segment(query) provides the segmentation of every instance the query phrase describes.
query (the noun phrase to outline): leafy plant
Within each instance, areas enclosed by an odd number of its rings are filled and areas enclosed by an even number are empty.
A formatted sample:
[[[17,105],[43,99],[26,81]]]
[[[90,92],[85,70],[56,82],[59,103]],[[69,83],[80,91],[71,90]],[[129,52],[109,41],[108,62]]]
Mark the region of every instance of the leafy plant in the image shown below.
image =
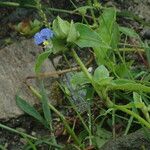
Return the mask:
[[[39,55],[36,61],[35,68],[36,75],[38,78],[41,74],[42,63],[52,54],[70,54],[75,59],[81,70],[81,71],[73,73],[75,74],[70,78],[71,89],[64,85],[60,85],[61,88],[66,98],[77,115],[77,117],[80,121],[82,131],[76,133],[74,127],[71,127],[64,115],[55,108],[49,101],[45,91],[43,82],[41,82],[40,92],[30,86],[31,91],[39,98],[42,104],[42,108],[43,116],[32,106],[28,104],[21,97],[17,96],[16,99],[17,105],[24,111],[36,119],[51,131],[50,141],[45,142],[57,149],[68,148],[58,144],[53,132],[52,119],[52,111],[58,115],[64,125],[65,128],[73,140],[74,144],[71,144],[70,147],[75,147],[78,149],[84,149],[93,145],[98,149],[102,147],[104,143],[108,141],[112,136],[115,137],[116,132],[114,127],[118,120],[122,123],[127,124],[125,130],[125,135],[128,133],[132,125],[135,125],[134,117],[138,121],[137,123],[144,127],[150,128],[150,118],[149,114],[150,108],[149,98],[150,89],[149,85],[150,78],[147,72],[146,68],[140,70],[140,71],[133,67],[138,62],[134,62],[131,58],[126,58],[126,54],[136,50],[136,48],[129,44],[126,45],[127,39],[135,38],[139,44],[137,47],[144,48],[141,52],[146,52],[148,64],[150,61],[148,47],[149,49],[148,43],[144,44],[137,33],[132,29],[121,26],[117,23],[117,10],[112,7],[107,8],[103,7],[95,0],[93,6],[90,0],[87,1],[88,6],[79,7],[72,11],[60,10],[61,12],[70,13],[76,13],[82,15],[83,22],[68,21],[63,19],[59,16],[50,23],[48,22],[40,1],[36,0],[36,5],[35,6],[44,22],[41,25],[37,20],[30,22],[31,32],[29,32],[28,26],[23,30],[21,24],[17,25],[17,30],[23,34],[29,33],[33,33],[43,25],[46,27],[46,32],[40,35],[43,41],[38,44],[43,45],[45,49],[45,51]],[[96,68],[93,72],[89,72],[87,68],[79,57],[77,51],[79,49],[85,53],[90,49],[95,57],[96,65],[93,67]],[[79,111],[78,107],[72,100],[72,94],[75,94],[74,90],[80,90],[76,94],[80,95],[81,91],[86,90],[84,99],[87,103],[84,116],[81,111]],[[27,140],[29,144],[27,147],[35,149],[35,145],[37,145],[44,140],[31,137],[9,128],[8,130],[21,134],[26,138],[30,138],[36,140],[33,145],[32,141]],[[0,3],[0,5],[28,6],[25,2],[19,3]],[[95,102],[99,113],[96,117],[93,115],[95,107]],[[94,12],[95,10],[99,12],[100,16],[96,17]],[[54,37],[49,35],[48,30],[54,33]],[[103,103],[100,108],[97,104],[98,102]],[[124,115],[117,113],[121,111],[127,115]],[[125,36],[125,43],[119,43],[124,40]],[[108,129],[103,127],[107,124]],[[87,15],[88,10],[91,16]],[[6,127],[0,124],[0,127]],[[56,8],[52,10],[58,11]],[[95,131],[98,134],[94,135]],[[89,24],[89,18],[91,19]],[[112,135],[110,130],[112,130]]]
[[[103,12],[98,19],[98,26],[94,29],[88,24],[69,22],[58,17],[53,21],[52,29],[54,32],[55,38],[58,42],[54,43],[52,38],[53,47],[51,48],[51,52],[61,52],[61,47],[58,51],[54,48],[59,46],[59,40],[63,43],[62,47],[66,48],[66,52],[62,50],[62,53],[71,53],[72,57],[76,60],[82,71],[83,72],[76,73],[72,78],[72,82],[75,86],[80,85],[88,85],[92,86],[92,87],[99,97],[102,102],[107,106],[108,110],[112,110],[115,111],[119,110],[129,115],[133,118],[136,118],[141,125],[150,128],[149,112],[149,103],[145,104],[142,100],[137,101],[136,96],[142,93],[150,93],[150,87],[144,84],[142,84],[138,81],[133,80],[133,74],[130,68],[133,63],[129,62],[126,63],[119,50],[119,42],[121,37],[121,33],[132,38],[135,38],[139,40],[139,43],[141,43],[141,40],[137,33],[133,30],[125,27],[121,27],[117,24],[116,19],[116,8],[108,8],[103,10]],[[76,52],[76,50],[79,46],[80,49],[85,48],[92,48],[96,59],[97,67],[94,72],[94,74],[88,72],[88,71],[84,64],[79,57]],[[134,97],[132,102],[125,102],[128,104],[122,105],[115,104],[113,99],[110,94],[115,95],[118,91],[122,91],[126,92],[133,93]],[[144,118],[137,113],[134,108],[143,112]],[[131,120],[126,130],[127,131],[131,125]],[[46,59],[43,57],[42,62]]]

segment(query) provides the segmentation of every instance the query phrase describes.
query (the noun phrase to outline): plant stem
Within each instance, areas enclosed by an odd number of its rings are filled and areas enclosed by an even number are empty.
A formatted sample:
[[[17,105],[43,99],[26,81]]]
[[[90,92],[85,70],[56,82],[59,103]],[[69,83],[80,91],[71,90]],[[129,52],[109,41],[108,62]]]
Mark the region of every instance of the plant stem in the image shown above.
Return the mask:
[[[32,5],[28,4],[22,5],[20,3],[14,2],[0,2],[0,7],[15,7],[30,8],[37,9],[38,10],[37,6]],[[79,15],[83,17],[81,14],[73,10],[67,10],[63,9],[51,8],[47,7],[49,8],[46,7],[46,9],[44,4],[42,7],[43,10],[47,9],[45,10],[51,11],[63,13],[72,14]],[[83,16],[86,17],[90,19],[93,19],[93,17],[88,15]]]
[[[0,128],[3,128],[7,130],[21,135],[28,138],[35,140],[37,140],[37,138],[32,136],[20,131],[14,129],[0,123]]]
[[[77,136],[76,136],[74,132],[70,127],[68,124],[67,120],[65,118],[54,106],[49,103],[49,105],[50,109],[54,111],[60,118],[63,122],[65,127],[66,127],[66,129],[71,136],[74,140],[77,145],[81,146],[81,145],[80,141],[79,141]]]
[[[91,14],[95,25],[96,24],[97,24],[95,15],[93,9],[90,9]],[[91,0],[87,0],[87,4],[90,6],[92,6],[92,4]]]
[[[80,67],[81,67],[81,69],[89,80],[89,81],[92,85],[99,96],[100,98],[104,100],[108,108],[111,108],[113,105],[112,101],[111,101],[104,90],[100,90],[99,87],[97,87],[93,79],[91,74],[90,74],[85,66],[81,60],[73,49],[72,50],[72,54],[75,59]]]
[[[150,123],[149,123],[144,119],[132,111],[123,107],[124,106],[114,105],[113,108],[116,109],[120,110],[132,116],[138,120],[141,124],[147,126],[145,127],[150,128]]]
[[[0,2],[0,7],[20,7],[31,8],[35,8],[37,7],[29,4],[21,5],[19,3],[15,2]]]
[[[92,75],[88,72],[88,70],[87,69],[78,56],[74,50],[72,48],[72,54],[75,59],[81,68],[84,73],[87,77],[91,83],[92,85],[93,83]]]
[[[150,87],[137,83],[126,83],[121,85],[115,84],[117,85],[111,84],[108,88],[108,90],[118,90],[133,91],[140,91],[141,93],[141,91],[146,93],[150,93]]]

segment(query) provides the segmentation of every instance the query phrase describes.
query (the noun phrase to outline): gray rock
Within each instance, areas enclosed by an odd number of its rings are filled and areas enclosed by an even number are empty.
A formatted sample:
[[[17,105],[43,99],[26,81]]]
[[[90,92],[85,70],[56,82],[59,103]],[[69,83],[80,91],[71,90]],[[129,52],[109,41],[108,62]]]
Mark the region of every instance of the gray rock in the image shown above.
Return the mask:
[[[102,146],[103,147],[98,150],[150,150],[150,139],[149,134],[150,136],[150,131],[148,130],[141,130],[143,129],[139,130],[135,132],[128,135],[117,138],[109,141]]]
[[[34,45],[33,41],[30,38],[29,40],[25,40],[11,45],[2,49],[0,49],[0,119],[7,119],[17,117],[24,113],[16,106],[15,97],[17,93],[31,104],[35,104],[39,102],[36,97],[34,97],[30,90],[23,83],[23,82],[27,76],[34,75],[34,68],[36,57],[42,49],[39,47]],[[52,64],[48,59],[43,65],[43,71],[53,71],[55,70]],[[37,83],[35,80],[30,83],[35,87],[36,85],[37,87]]]

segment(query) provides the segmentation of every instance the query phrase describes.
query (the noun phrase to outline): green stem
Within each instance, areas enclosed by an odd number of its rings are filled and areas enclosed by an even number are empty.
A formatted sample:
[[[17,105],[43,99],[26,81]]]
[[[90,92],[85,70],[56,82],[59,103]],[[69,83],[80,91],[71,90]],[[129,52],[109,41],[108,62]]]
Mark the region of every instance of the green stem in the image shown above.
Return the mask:
[[[29,4],[27,4],[21,5],[20,3],[12,2],[0,2],[0,7],[20,7],[31,8],[35,8],[37,7]]]
[[[96,86],[95,82],[94,82],[91,74],[90,74],[85,66],[81,60],[73,49],[72,50],[72,54],[75,59],[81,68],[81,69],[86,76],[89,80],[92,85],[97,93],[101,99],[103,99],[106,103],[107,107],[109,107],[109,108],[113,106],[113,103],[112,102],[109,98],[104,90],[102,92],[99,88],[99,87]]]
[[[9,127],[0,123],[0,128],[2,128],[15,133],[22,135],[24,137],[31,138],[29,139],[37,140],[37,138],[27,134],[23,132],[21,132],[12,128]]]
[[[108,90],[118,90],[133,91],[138,91],[148,93],[150,93],[150,87],[140,84],[136,83],[124,83],[126,84],[119,85],[115,84],[117,85],[111,84],[108,88]]]
[[[97,24],[95,15],[93,9],[90,9],[90,10],[94,23]],[[87,0],[87,4],[90,6],[92,6],[92,4],[91,0]]]
[[[93,81],[92,76],[88,71],[87,69],[78,56],[74,50],[72,48],[72,54],[75,59],[81,68],[84,73],[87,77],[93,86]]]
[[[65,127],[68,132],[74,140],[77,145],[81,146],[81,145],[80,141],[79,141],[77,136],[76,136],[74,132],[70,127],[68,124],[67,120],[65,118],[54,106],[49,103],[49,105],[50,109],[54,111],[60,118],[62,120]]]
[[[88,111],[88,117],[89,119],[88,118],[89,130],[89,144],[91,147],[92,143],[92,118],[91,107],[89,103],[89,105],[88,108],[89,106]]]
[[[114,105],[113,108],[120,110],[132,116],[138,120],[141,124],[147,126],[145,127],[150,128],[150,123],[149,123],[144,119],[132,111],[127,109],[122,106],[116,105]]]

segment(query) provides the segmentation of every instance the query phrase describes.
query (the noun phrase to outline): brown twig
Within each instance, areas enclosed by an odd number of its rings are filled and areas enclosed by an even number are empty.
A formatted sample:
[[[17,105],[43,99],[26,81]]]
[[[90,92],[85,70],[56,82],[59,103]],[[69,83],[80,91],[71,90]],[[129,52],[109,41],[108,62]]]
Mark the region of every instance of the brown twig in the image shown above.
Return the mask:
[[[76,71],[80,70],[80,67],[78,66],[76,67],[75,67],[67,69],[56,71],[50,72],[40,73],[37,75],[29,76],[25,79],[27,80],[30,79],[38,78],[42,78],[55,77],[59,75],[61,75],[69,72]],[[91,64],[94,59],[94,58],[93,54],[89,60],[85,65],[88,66]]]

